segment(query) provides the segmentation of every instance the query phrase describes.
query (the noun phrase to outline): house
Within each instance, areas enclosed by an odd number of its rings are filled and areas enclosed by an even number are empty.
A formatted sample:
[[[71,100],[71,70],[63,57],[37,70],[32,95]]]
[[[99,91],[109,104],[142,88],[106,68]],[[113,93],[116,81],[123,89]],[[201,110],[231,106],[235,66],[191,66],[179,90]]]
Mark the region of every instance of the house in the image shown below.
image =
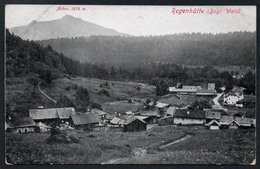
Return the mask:
[[[208,126],[210,130],[218,130],[219,129],[221,125],[220,124],[217,120],[214,119],[209,122],[204,125],[207,126]]]
[[[219,121],[221,117],[221,111],[213,110],[206,110],[205,114],[206,122],[209,122],[213,120]]]
[[[157,119],[160,118],[160,114],[156,111],[152,110],[146,110],[139,113],[140,116],[148,117],[147,118],[143,120],[148,124],[153,124],[157,123]]]
[[[241,111],[229,109],[228,111],[227,111],[230,116],[239,117],[246,117],[246,111]]]
[[[38,130],[39,128],[35,123],[31,117],[25,117],[23,118],[22,118],[18,120],[13,121],[9,124],[8,125],[6,130],[7,132],[16,133],[20,133],[35,132],[40,130]]]
[[[123,126],[123,130],[124,132],[135,131],[143,131],[147,129],[147,123],[143,120],[137,117],[134,116],[130,118],[125,121]]]
[[[123,125],[125,121],[126,120],[118,117],[114,117],[110,122],[111,124],[121,126],[119,125]]]
[[[186,89],[180,88],[182,89],[174,87],[169,87],[169,89],[168,89],[170,93],[181,94],[196,94],[197,89]]]
[[[215,90],[215,83],[208,83],[208,90]]]
[[[251,118],[236,117],[234,117],[234,120],[239,124],[240,128],[246,128],[255,127],[254,122],[255,124],[255,119]]]
[[[97,114],[92,113],[90,114],[86,114],[74,115],[70,116],[70,125],[76,129],[84,129],[91,130],[101,122],[101,119],[99,115]]]
[[[94,108],[90,110],[90,113],[97,114],[98,114],[103,122],[105,122],[107,118],[107,113],[101,110]]]
[[[202,110],[195,110],[181,109],[177,109],[175,114],[174,115],[174,124],[183,125],[195,125],[204,124],[206,121],[205,116],[205,112]]]
[[[52,124],[57,124],[69,122],[69,119],[71,115],[76,115],[75,109],[72,107],[68,107],[64,108],[58,108],[40,109],[30,109],[29,112],[29,117],[32,117],[35,122],[41,122],[49,125]]]
[[[238,129],[239,125],[239,123],[235,121],[233,116],[221,116],[220,121],[221,128],[225,129],[229,128],[230,129]]]
[[[158,120],[158,126],[171,125],[175,124],[174,123],[173,116],[168,116],[170,117],[165,116],[167,117],[163,117],[159,119]]]
[[[36,122],[41,122],[46,124],[47,125],[58,124],[59,120],[59,116],[57,112],[56,108],[53,108],[49,109],[30,109],[29,112],[29,117],[30,117]]]
[[[182,89],[195,90],[201,90],[202,89],[201,86],[189,86],[185,85],[187,86],[183,85]]]
[[[236,105],[237,102],[243,99],[244,99],[244,97],[243,93],[239,92],[230,92],[226,94],[225,94],[223,98],[224,98],[224,103],[228,105]]]
[[[200,89],[196,91],[196,95],[199,96],[213,96],[217,94],[216,90],[202,89]]]
[[[60,122],[61,123],[69,123],[69,119],[71,115],[76,115],[76,112],[74,108],[72,107],[67,107],[65,108],[56,108],[56,112],[57,111]]]

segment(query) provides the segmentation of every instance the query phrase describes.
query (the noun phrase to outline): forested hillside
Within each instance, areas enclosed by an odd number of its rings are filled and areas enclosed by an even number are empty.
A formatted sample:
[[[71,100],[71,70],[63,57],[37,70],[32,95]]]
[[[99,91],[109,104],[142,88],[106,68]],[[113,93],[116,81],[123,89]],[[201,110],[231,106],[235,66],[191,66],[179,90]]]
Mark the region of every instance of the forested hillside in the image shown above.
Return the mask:
[[[255,67],[256,37],[256,32],[232,32],[234,33],[216,34],[218,35],[197,33],[189,34],[179,34],[163,36],[137,37],[119,37],[97,36],[73,38],[49,39],[51,40],[40,41],[40,44],[45,46],[50,45],[56,50],[63,53],[69,57],[77,60],[83,62],[111,65],[118,67],[122,66],[127,67],[136,67],[151,63],[160,62],[166,62],[174,64],[209,66],[219,65],[222,66],[238,65]]]

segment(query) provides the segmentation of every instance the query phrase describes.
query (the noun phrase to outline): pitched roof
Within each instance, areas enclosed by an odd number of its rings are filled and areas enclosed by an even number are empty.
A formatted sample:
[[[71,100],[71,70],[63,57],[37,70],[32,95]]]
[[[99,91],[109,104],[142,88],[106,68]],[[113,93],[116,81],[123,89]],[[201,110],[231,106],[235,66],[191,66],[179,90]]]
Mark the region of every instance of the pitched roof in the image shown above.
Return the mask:
[[[176,109],[176,113],[175,113],[174,117],[185,118],[201,119],[204,119],[205,117],[205,112],[202,110],[196,110],[180,109]]]
[[[168,108],[166,112],[167,115],[173,116],[176,112],[176,107],[172,107],[172,106]]]
[[[35,120],[51,119],[54,119],[59,118],[58,114],[56,110],[56,108],[52,108],[48,109],[30,109],[29,112],[29,117],[31,117]]]
[[[148,110],[140,112],[140,115],[143,116],[153,116],[160,117],[159,113],[156,111],[151,110]]]
[[[134,113],[132,111],[128,111],[124,113],[128,115],[130,115]]]
[[[149,117],[145,116],[134,116],[142,120],[147,119]]]
[[[100,116],[98,114],[90,113],[92,114],[87,114],[75,115],[71,116],[72,122],[73,120],[74,125],[79,125],[90,124],[97,123],[101,122]]]
[[[221,112],[220,111],[208,110],[207,110],[205,114],[205,118],[208,119],[218,119],[219,120],[221,116]]]
[[[169,106],[169,104],[160,102],[157,102],[155,107],[160,108],[164,108],[168,106]]]
[[[100,115],[100,116],[105,115],[107,115],[107,113],[98,109],[94,108],[95,109],[91,109],[91,113],[96,113]]]
[[[214,123],[218,125],[219,126],[221,126],[221,124],[217,121],[215,119],[213,120],[212,120],[208,123],[204,125],[209,126],[210,126],[214,124]]]
[[[10,124],[9,123],[9,128],[18,127],[22,127],[35,126],[35,123],[31,117],[23,117],[25,118],[21,118],[15,121],[11,121],[13,122]]]
[[[254,124],[254,119],[252,118],[246,118],[236,117],[234,118],[236,122],[238,122],[240,126],[250,126]]]
[[[216,90],[200,89],[199,90],[198,88],[197,93],[208,93],[215,94],[216,92]]]
[[[222,125],[228,125],[234,121],[234,120],[233,116],[221,116],[219,123]]]
[[[67,119],[72,115],[76,115],[75,109],[72,107],[68,107],[66,108],[57,108],[57,112],[60,119]]]
[[[127,125],[137,120],[141,121],[141,122],[146,124],[146,122],[141,119],[137,117],[134,116],[128,119],[124,122],[124,125]]]
[[[110,122],[110,123],[119,125],[120,124],[124,124],[125,120],[126,119],[117,118],[119,117],[114,117]]]
[[[74,108],[72,107],[68,107],[64,108],[57,108],[41,109],[30,109],[29,112],[29,117],[31,117],[35,120],[52,119],[60,118],[61,119],[66,119],[70,117],[71,115],[75,115],[76,113]]]

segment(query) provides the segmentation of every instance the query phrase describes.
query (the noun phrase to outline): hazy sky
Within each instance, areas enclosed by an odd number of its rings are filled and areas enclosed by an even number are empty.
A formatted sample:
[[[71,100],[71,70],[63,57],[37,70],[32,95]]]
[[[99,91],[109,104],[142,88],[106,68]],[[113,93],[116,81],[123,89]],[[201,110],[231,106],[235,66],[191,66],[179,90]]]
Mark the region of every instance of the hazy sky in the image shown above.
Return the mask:
[[[18,26],[28,25],[32,20],[43,21],[59,19],[65,15],[70,15],[81,18],[86,21],[98,24],[105,27],[114,29],[119,32],[125,33],[138,36],[155,35],[161,35],[188,32],[217,33],[221,32],[240,31],[256,31],[256,6],[117,6],[79,5],[75,6],[71,5],[6,5],[6,13],[5,26],[8,28]],[[172,12],[173,8],[178,9],[199,9],[204,10],[204,13],[187,14],[177,14]],[[217,14],[207,14],[208,9],[221,10],[221,13]],[[233,9],[238,10],[239,13],[227,14],[226,9]],[[72,7],[76,7],[85,8],[85,10],[75,11],[71,10]],[[70,9],[69,11],[62,10],[56,11],[58,7],[66,7]]]

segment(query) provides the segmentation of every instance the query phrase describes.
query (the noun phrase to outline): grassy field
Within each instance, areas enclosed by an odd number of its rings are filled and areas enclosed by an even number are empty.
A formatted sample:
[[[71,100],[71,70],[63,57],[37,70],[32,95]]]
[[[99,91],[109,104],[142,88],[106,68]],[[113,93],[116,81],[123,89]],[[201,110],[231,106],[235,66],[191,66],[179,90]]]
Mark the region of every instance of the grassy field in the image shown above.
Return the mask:
[[[206,129],[202,127],[185,127],[163,126],[161,127],[155,127],[150,130],[141,132],[84,132],[68,131],[68,135],[74,135],[78,137],[80,141],[79,143],[65,144],[47,144],[46,139],[51,135],[48,133],[43,133],[7,134],[6,147],[6,158],[9,163],[16,164],[102,164],[156,164],[249,164],[253,161],[255,154],[255,135],[253,129],[245,130],[224,130],[214,131]],[[187,135],[191,137],[184,139]],[[169,146],[161,147],[168,144]],[[175,144],[169,144],[175,142]]]

